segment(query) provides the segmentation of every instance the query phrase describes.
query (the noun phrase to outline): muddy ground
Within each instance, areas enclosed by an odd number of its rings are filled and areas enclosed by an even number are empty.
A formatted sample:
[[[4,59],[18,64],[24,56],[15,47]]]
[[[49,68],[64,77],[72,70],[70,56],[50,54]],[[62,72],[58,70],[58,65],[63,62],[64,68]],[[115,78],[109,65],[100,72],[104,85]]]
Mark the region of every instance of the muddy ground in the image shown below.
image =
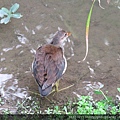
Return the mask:
[[[24,16],[19,19],[11,19],[11,22],[6,25],[0,23],[0,87],[0,91],[1,97],[5,99],[6,103],[0,108],[0,112],[8,108],[15,112],[16,108],[15,106],[17,102],[27,97],[32,96],[32,97],[36,96],[41,102],[40,106],[44,109],[51,104],[48,100],[35,95],[34,93],[38,93],[38,88],[36,82],[32,76],[31,67],[32,62],[34,58],[34,51],[39,46],[46,43],[52,38],[54,33],[57,31],[58,27],[71,32],[72,36],[69,38],[70,42],[67,42],[65,48],[65,54],[68,61],[68,65],[67,70],[60,82],[59,89],[61,89],[70,85],[74,84],[74,86],[66,90],[57,93],[53,96],[52,94],[48,96],[48,99],[60,105],[66,102],[67,99],[72,99],[80,95],[91,95],[97,100],[102,98],[102,95],[95,95],[92,88],[96,89],[100,89],[104,92],[108,91],[107,95],[115,97],[117,96],[120,97],[120,93],[116,90],[120,85],[120,0],[111,0],[109,6],[106,1],[101,1],[101,5],[106,9],[102,9],[98,6],[98,2],[95,3],[91,20],[89,38],[89,53],[87,59],[83,62],[79,62],[84,58],[85,52],[85,29],[87,17],[89,10],[91,6],[92,2],[87,0],[35,0],[23,0],[19,1],[15,0],[0,0],[0,8],[3,7],[10,8],[12,4],[16,3],[16,2],[20,4],[20,8],[17,10]]]

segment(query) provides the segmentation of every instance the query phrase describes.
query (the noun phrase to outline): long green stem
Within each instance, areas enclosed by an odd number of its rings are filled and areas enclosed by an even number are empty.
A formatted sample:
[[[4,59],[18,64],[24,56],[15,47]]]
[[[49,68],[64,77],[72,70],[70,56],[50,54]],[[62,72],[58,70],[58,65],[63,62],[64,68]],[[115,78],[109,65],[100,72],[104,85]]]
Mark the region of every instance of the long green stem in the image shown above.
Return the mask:
[[[94,4],[96,0],[94,0],[90,9],[87,20],[86,25],[86,52],[85,56],[82,61],[84,61],[86,58],[88,54],[88,40],[89,32],[90,24],[91,16]]]

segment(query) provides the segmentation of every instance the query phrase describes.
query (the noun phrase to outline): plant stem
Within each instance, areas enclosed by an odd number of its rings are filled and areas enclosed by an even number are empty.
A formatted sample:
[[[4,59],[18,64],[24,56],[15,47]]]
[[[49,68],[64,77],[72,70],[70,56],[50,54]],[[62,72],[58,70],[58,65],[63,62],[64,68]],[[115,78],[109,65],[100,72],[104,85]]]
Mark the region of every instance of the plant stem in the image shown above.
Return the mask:
[[[102,90],[98,90],[103,94],[104,97],[107,101],[108,102],[110,101],[108,99]]]
[[[94,0],[90,9],[87,20],[86,25],[86,52],[85,56],[82,61],[85,61],[86,58],[88,53],[88,40],[89,32],[90,24],[91,16],[94,4],[96,0]]]

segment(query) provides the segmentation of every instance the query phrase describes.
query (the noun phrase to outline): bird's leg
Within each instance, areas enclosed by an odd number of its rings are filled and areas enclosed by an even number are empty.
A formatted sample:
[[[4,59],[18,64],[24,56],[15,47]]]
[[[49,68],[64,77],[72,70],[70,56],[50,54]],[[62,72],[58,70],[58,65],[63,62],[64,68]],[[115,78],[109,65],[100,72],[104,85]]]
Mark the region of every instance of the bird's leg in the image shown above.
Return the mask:
[[[59,79],[55,84],[55,91],[58,92],[65,90],[73,86],[75,85],[73,84],[67,87],[63,88],[59,90],[58,88],[59,84]],[[54,92],[53,97],[55,94]]]
[[[52,91],[49,93],[52,94],[54,92],[58,92],[59,91],[58,88],[59,84],[59,80],[57,80],[54,86],[52,87],[54,87]]]
[[[54,92],[58,92],[65,90],[73,86],[75,85],[73,84],[67,87],[60,89],[61,90],[58,89],[59,85],[59,80],[57,80],[54,87],[56,87],[49,93],[52,94]],[[55,94],[55,93],[52,95],[54,96]]]
[[[59,83],[59,79],[55,84],[55,91],[58,92],[59,90],[58,91]]]
[[[50,93],[51,94],[54,92],[56,92],[60,91],[58,89],[59,84],[59,80],[57,81],[56,82],[53,89]],[[54,96],[55,94],[55,93],[52,95]]]

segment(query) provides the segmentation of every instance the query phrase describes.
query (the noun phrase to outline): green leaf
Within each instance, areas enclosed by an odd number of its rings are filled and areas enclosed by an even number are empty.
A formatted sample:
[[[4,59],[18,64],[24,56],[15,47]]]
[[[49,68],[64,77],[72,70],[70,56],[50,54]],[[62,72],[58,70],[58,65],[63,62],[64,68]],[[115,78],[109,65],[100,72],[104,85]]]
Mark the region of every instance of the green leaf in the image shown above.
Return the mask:
[[[10,8],[10,12],[14,13],[18,10],[19,6],[19,5],[20,4],[16,3]]]
[[[15,18],[19,18],[18,19],[22,17],[23,16],[19,13],[15,13],[17,14],[12,14],[11,18],[12,17]]]
[[[95,90],[94,93],[97,94],[102,94],[102,92],[98,90]]]
[[[7,8],[4,7],[0,9],[6,13],[6,15],[10,14],[10,12]]]
[[[6,24],[10,21],[10,16],[6,17],[2,19],[1,19],[0,23],[3,24],[3,23]]]
[[[0,12],[0,16],[1,18],[5,16],[3,15],[7,15],[8,14],[1,9]]]
[[[117,89],[120,93],[120,88],[118,88]]]
[[[110,95],[110,97],[107,96],[107,98],[109,101],[113,101],[113,99]]]

